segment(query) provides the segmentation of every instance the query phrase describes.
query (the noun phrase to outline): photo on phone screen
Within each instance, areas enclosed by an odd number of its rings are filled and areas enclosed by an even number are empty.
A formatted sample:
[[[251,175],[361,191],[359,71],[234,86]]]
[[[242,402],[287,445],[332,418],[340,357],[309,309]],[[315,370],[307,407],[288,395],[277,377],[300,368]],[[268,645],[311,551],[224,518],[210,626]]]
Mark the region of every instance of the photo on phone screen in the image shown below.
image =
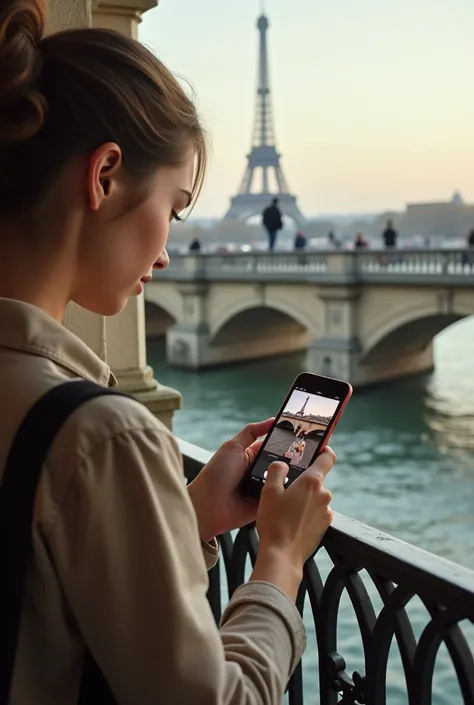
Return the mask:
[[[306,374],[300,381],[310,380],[310,384],[301,385],[298,378],[262,447],[250,472],[247,476],[245,484],[251,495],[258,494],[265,481],[269,464],[275,461],[282,461],[290,465],[286,481],[291,484],[316,458],[327,438],[338,412],[350,395],[351,387],[346,383]],[[315,390],[314,386],[320,386],[321,390]]]

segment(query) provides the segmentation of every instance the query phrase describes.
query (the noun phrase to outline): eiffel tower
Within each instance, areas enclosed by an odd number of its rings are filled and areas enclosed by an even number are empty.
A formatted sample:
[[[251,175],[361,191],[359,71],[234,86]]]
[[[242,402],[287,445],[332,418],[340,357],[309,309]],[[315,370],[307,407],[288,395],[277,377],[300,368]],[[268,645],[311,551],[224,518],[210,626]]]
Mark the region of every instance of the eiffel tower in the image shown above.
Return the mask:
[[[267,33],[269,26],[268,18],[263,13],[258,19],[257,26],[259,33],[259,77],[257,93],[257,103],[251,151],[247,156],[248,164],[237,195],[231,199],[231,205],[224,218],[230,220],[245,220],[254,215],[259,214],[269,205],[272,198],[278,198],[280,207],[284,215],[291,217],[299,226],[303,225],[306,221],[297,205],[295,196],[290,194],[280,163],[280,155],[277,151],[275,143],[269,81],[267,42]],[[261,174],[261,186],[259,191],[253,190],[259,170]],[[273,175],[274,189],[270,191],[270,179]]]
[[[306,399],[302,408],[296,415],[299,416],[304,416],[305,414],[307,404],[309,400],[309,395]]]

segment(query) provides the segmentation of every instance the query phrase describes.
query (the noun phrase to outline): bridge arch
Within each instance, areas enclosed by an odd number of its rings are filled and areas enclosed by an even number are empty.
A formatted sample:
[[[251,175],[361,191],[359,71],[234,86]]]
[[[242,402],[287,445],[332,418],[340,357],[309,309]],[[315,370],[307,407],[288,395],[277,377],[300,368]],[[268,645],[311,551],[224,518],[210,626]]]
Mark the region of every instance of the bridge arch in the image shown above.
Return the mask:
[[[151,283],[145,287],[144,297],[146,304],[151,304],[160,309],[176,321],[180,321],[182,317],[182,300],[180,295],[177,291],[175,295],[169,295],[164,286],[158,286]]]
[[[213,317],[211,328],[211,337],[213,344],[217,344],[222,335],[222,330],[228,330],[231,325],[238,325],[245,322],[245,318],[252,318],[255,322],[261,317],[260,323],[265,323],[265,313],[274,318],[275,322],[279,319],[282,325],[286,321],[291,324],[301,333],[305,333],[314,340],[317,334],[314,321],[308,316],[306,312],[291,305],[286,305],[284,301],[272,299],[271,305],[255,301],[255,299],[237,301],[234,305],[226,308]]]
[[[277,423],[277,428],[281,428],[283,430],[287,430],[293,432],[297,431],[296,430],[296,424],[291,421],[287,419],[285,419]]]
[[[149,338],[156,338],[164,336],[168,329],[178,321],[167,309],[155,303],[145,300],[145,318],[146,336]]]
[[[295,342],[295,349],[303,349],[311,343],[314,338],[314,333],[310,332],[294,311],[288,312],[278,305],[261,305],[255,304],[235,307],[221,318],[220,326],[214,325],[211,334],[210,345],[215,346],[222,346],[248,343],[257,345],[265,340],[267,345],[273,340],[287,343],[289,338]]]
[[[442,312],[438,309],[432,308],[417,308],[406,310],[391,318],[379,326],[365,342],[362,353],[362,362],[368,364],[380,359],[402,354],[407,355],[426,349],[432,342],[435,336],[451,325],[462,319],[472,315],[472,310],[467,310],[462,307],[455,307],[452,311]]]
[[[326,431],[322,430],[315,429],[310,431],[309,432],[306,437],[308,441],[309,440],[313,439],[319,441],[324,434],[324,432]]]

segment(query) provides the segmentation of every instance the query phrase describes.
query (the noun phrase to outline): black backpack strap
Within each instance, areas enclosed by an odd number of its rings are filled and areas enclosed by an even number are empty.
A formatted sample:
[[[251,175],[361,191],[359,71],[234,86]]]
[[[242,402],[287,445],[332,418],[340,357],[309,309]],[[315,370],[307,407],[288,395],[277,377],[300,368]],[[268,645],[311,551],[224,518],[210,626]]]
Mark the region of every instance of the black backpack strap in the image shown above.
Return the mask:
[[[79,406],[96,397],[112,394],[127,396],[113,389],[100,386],[89,380],[67,382],[56,386],[37,401],[22,422],[10,448],[0,488],[0,705],[7,705],[12,681],[24,594],[26,568],[31,549],[33,511],[40,475],[49,450],[62,425]],[[110,692],[92,657],[87,654],[79,703],[91,703],[113,702]]]

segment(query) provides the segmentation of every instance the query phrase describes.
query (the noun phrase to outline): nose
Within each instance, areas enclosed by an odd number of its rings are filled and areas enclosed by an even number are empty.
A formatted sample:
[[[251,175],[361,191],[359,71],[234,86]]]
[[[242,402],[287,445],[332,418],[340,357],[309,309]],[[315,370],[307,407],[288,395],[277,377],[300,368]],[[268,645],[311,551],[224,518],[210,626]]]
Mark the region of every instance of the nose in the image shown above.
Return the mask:
[[[169,264],[169,256],[166,249],[164,249],[157,260],[156,261],[153,266],[153,269],[159,270],[163,270],[167,268]]]

